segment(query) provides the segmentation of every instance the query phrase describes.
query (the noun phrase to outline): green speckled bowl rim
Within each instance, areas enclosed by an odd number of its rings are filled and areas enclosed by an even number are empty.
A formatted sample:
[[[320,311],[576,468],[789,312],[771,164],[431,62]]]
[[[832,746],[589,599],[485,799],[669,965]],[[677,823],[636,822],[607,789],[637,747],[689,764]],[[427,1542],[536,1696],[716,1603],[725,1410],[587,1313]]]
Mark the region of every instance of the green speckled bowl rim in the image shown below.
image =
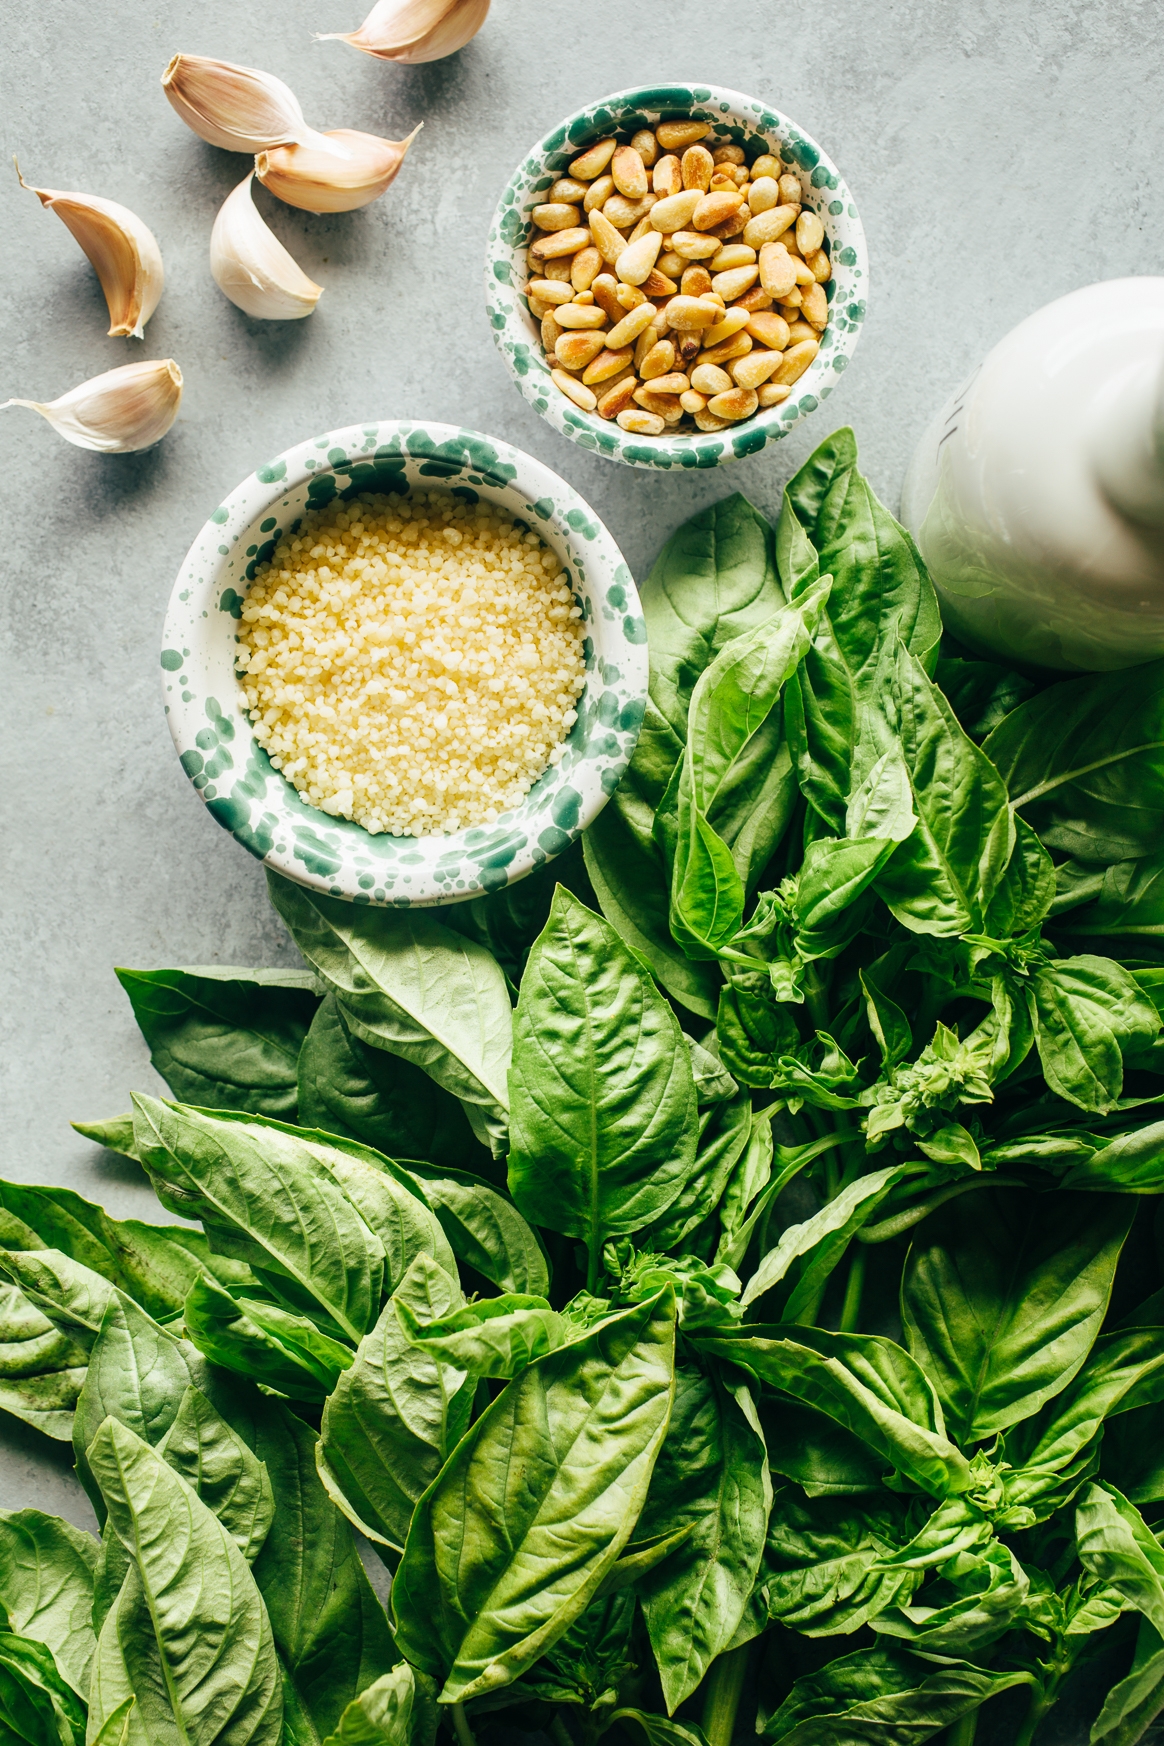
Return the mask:
[[[664,469],[710,467],[752,454],[783,436],[831,392],[856,345],[865,316],[869,269],[864,233],[853,198],[831,161],[811,137],[785,116],[755,98],[713,86],[680,83],[633,87],[576,111],[530,150],[508,184],[491,221],[486,251],[485,280],[487,310],[497,346],[523,397],[562,434],[599,455],[631,465]],[[822,217],[834,274],[826,286],[831,315],[816,359],[781,406],[763,409],[733,430],[646,439],[574,406],[552,383],[541,346],[539,325],[529,312],[524,292],[530,209],[587,144],[636,120],[644,124],[688,116],[713,124],[722,142],[762,141],[798,170],[804,189],[804,203]]]
[[[325,893],[363,903],[420,906],[465,900],[510,884],[565,849],[607,802],[633,754],[645,706],[648,678],[646,630],[634,581],[613,539],[580,494],[543,464],[497,439],[441,423],[386,420],[352,426],[303,441],[256,470],[212,513],[184,560],[167,610],[161,659],[167,720],[183,766],[211,813],[249,852],[291,879]],[[235,661],[237,623],[248,583],[304,509],[364,491],[394,489],[401,482],[443,486],[508,507],[554,548],[566,564],[585,627],[586,682],[560,764],[545,771],[520,807],[500,816],[496,824],[429,839],[372,835],[350,820],[336,819],[304,803],[258,744],[240,703]]]

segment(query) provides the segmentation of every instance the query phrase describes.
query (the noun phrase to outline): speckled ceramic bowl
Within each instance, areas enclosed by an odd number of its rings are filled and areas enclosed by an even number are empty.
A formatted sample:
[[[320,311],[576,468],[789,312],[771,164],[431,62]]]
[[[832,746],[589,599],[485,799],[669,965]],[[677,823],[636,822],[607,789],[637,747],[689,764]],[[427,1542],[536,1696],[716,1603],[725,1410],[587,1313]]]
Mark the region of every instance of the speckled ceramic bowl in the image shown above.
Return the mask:
[[[513,882],[564,850],[597,813],[615,788],[633,752],[644,710],[648,676],[646,633],[635,584],[613,539],[581,496],[539,462],[495,439],[446,425],[388,421],[345,428],[301,443],[256,470],[213,512],[184,561],[168,609],[161,655],[166,714],[184,768],[214,817],[250,852],[286,876],[328,894],[370,904],[427,905],[467,899]],[[586,681],[562,760],[543,774],[522,804],[492,825],[425,839],[374,834],[308,806],[270,762],[241,709],[235,669],[236,628],[248,582],[304,510],[340,497],[436,481],[472,498],[483,497],[514,512],[551,545],[565,563],[586,630]]]
[[[753,98],[707,85],[672,84],[631,88],[580,110],[557,126],[527,154],[502,195],[491,224],[486,253],[486,300],[496,342],[520,392],[558,431],[584,447],[631,465],[668,469],[712,466],[754,453],[783,436],[833,389],[856,345],[865,314],[868,280],[866,242],[856,207],[837,170],[815,142],[790,120]],[[821,215],[833,273],[826,287],[831,314],[817,358],[795,385],[789,400],[721,432],[645,437],[625,432],[615,423],[581,411],[554,386],[545,362],[538,323],[530,313],[524,293],[530,210],[587,145],[616,131],[623,135],[664,120],[691,117],[714,125],[708,144],[738,143],[751,159],[771,150],[798,171],[805,205]]]

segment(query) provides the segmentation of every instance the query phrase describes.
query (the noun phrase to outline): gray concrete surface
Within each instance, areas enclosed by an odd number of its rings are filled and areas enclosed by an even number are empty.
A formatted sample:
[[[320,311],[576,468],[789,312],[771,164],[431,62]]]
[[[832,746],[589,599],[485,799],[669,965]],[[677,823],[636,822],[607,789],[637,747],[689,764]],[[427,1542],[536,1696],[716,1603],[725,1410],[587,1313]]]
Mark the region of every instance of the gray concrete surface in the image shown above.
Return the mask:
[[[67,1121],[122,1112],[132,1087],[159,1088],[111,965],[289,963],[295,954],[266,901],[261,870],[206,814],[178,766],[162,715],[157,654],[164,607],[182,555],[208,512],[254,465],[300,437],[365,418],[414,414],[469,425],[537,453],[590,499],[641,578],[662,540],[695,509],[737,488],[774,513],[785,478],[829,429],[851,422],[875,488],[895,506],[908,457],[931,412],[995,339],[1045,301],[1097,279],[1164,271],[1164,39],[1152,0],[895,0],[709,6],[702,0],[497,1],[482,33],[456,58],[414,70],[377,62],[312,32],[355,27],[363,0],[281,0],[281,4],[7,0],[1,138],[32,183],[112,197],[139,212],[161,241],[168,286],[143,343],[105,338],[105,309],[93,272],[60,222],[0,170],[5,298],[0,395],[47,399],[131,358],[175,356],[187,380],[181,416],[163,445],[140,457],[98,457],[65,445],[34,414],[9,409],[0,421],[3,474],[3,907],[0,916],[0,1171],[13,1178],[70,1184],[122,1215],[159,1216],[136,1170],[73,1135]],[[603,93],[658,78],[704,79],[762,97],[801,122],[841,167],[863,214],[873,266],[869,319],[854,361],[831,400],[783,443],[719,473],[674,478],[616,466],[559,439],[516,394],[493,347],[481,308],[480,261],[489,214],[515,160],[562,116]],[[293,86],[311,122],[397,136],[426,125],[394,189],[366,211],[323,219],[292,211],[258,191],[259,208],[326,295],[305,323],[255,323],[226,302],[208,276],[207,247],[213,217],[247,162],[200,143],[171,112],[157,81],[177,49],[268,68]],[[8,1421],[0,1423],[0,1507],[33,1503],[89,1520],[66,1450]]]

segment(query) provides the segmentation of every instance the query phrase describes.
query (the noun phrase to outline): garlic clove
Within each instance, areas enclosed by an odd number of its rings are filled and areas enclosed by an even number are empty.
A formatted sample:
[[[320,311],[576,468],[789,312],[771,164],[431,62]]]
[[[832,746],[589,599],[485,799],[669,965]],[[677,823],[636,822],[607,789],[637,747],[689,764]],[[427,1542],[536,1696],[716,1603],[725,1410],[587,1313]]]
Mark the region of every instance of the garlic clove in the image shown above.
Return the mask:
[[[38,411],[65,440],[87,450],[105,453],[136,452],[150,447],[168,432],[178,413],[183,385],[181,370],[172,359],[134,363],[116,368],[79,385],[51,403],[12,398],[0,407],[21,406]]]
[[[256,155],[255,174],[268,191],[287,204],[314,213],[349,211],[366,205],[382,195],[395,178],[422,123],[402,141],[392,141],[350,130],[337,130],[328,136],[343,143],[351,155],[344,163],[302,144],[276,147]]]
[[[210,261],[213,278],[227,297],[244,312],[258,319],[279,320],[301,319],[311,314],[323,290],[306,276],[260,216],[253,202],[251,191],[252,171],[226,199],[215,221],[210,242]]]
[[[162,258],[156,239],[146,225],[125,206],[95,196],[38,188],[27,184],[16,165],[21,186],[35,193],[45,208],[56,212],[74,236],[95,268],[111,318],[109,337],[143,337],[144,325],[154,311],[162,293],[164,278]]]
[[[455,53],[474,37],[483,24],[489,9],[489,0],[379,0],[358,30],[348,33],[330,33],[318,36],[317,40],[340,40],[374,56],[404,63],[422,63],[436,60]]]
[[[299,101],[285,83],[264,71],[206,57],[178,54],[173,57],[162,76],[163,89],[174,110],[199,137],[222,149],[250,154],[285,144],[302,144],[342,158],[345,150],[306,124]]]

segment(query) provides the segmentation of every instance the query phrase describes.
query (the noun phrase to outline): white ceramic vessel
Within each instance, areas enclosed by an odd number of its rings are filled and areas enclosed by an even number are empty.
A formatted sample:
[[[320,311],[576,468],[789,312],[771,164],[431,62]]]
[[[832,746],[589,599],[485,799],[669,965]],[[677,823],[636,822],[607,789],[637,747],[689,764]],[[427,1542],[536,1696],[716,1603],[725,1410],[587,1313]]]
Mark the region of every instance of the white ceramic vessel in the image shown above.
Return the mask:
[[[903,492],[902,518],[916,538],[942,600],[944,621],[971,648],[1059,670],[1113,670],[1164,656],[1164,277],[1139,277],[1097,284],[1063,297],[1031,315],[1002,340],[936,418],[915,453]]]

